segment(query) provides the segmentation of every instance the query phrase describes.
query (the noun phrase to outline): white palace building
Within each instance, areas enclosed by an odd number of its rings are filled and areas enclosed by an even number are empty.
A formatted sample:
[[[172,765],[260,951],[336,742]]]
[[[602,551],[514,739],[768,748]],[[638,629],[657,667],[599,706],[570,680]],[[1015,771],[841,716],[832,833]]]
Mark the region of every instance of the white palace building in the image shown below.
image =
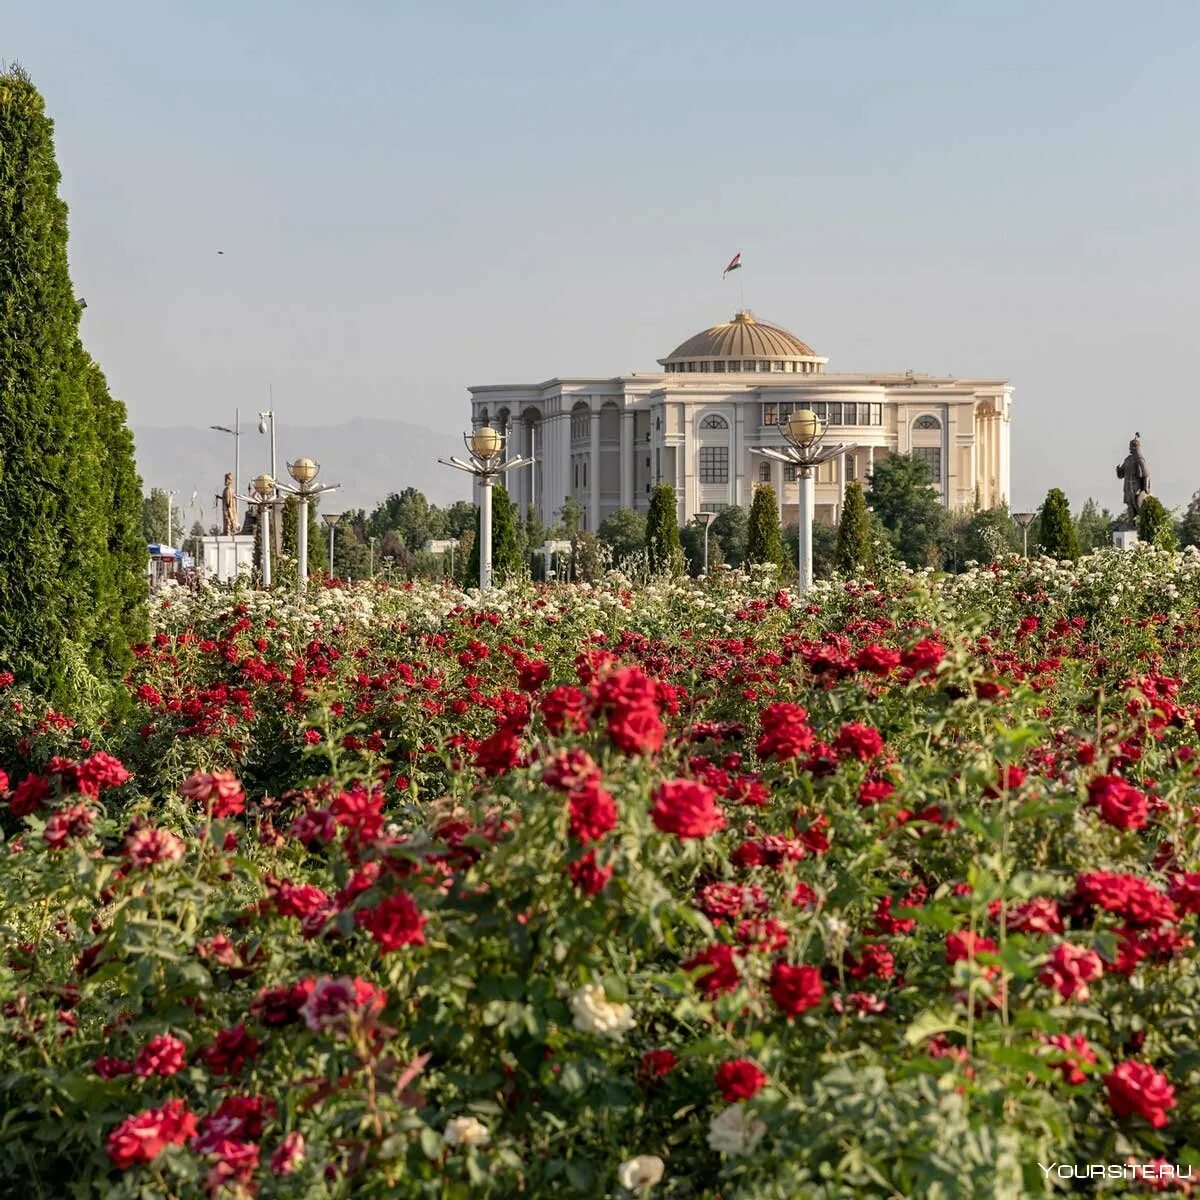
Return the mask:
[[[784,445],[776,424],[782,415],[807,407],[828,423],[826,441],[857,447],[819,467],[815,479],[816,520],[837,523],[847,481],[866,481],[876,463],[889,454],[914,454],[928,462],[943,501],[952,508],[990,507],[1009,500],[1011,388],[1006,380],[940,377],[917,374],[843,374],[826,372],[827,360],[786,330],[740,310],[732,320],[697,333],[659,361],[662,371],[605,378],[556,378],[535,384],[470,387],[473,423],[494,425],[508,435],[508,452],[534,456],[535,466],[515,469],[505,481],[524,518],[533,506],[545,524],[553,524],[568,495],[580,503],[591,531],[620,507],[647,510],[652,486],[666,482],[676,489],[681,525],[699,513],[750,503],[758,483],[773,484],[785,525],[797,521],[798,489],[794,469],[752,453],[752,446]]]

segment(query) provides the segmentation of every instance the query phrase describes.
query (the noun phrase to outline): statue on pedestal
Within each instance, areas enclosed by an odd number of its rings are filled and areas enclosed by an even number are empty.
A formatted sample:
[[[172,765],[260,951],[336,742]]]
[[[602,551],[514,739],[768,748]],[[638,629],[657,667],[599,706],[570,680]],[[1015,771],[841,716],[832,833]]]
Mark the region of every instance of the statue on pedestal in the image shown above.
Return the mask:
[[[217,497],[222,509],[223,517],[223,533],[227,536],[236,535],[239,531],[237,519],[237,500],[232,471],[225,474],[225,481],[223,493]]]
[[[1129,453],[1124,460],[1116,469],[1117,478],[1124,480],[1123,496],[1127,511],[1127,519],[1131,527],[1136,526],[1138,515],[1143,501],[1150,493],[1150,478],[1147,465],[1140,448],[1140,433],[1136,433],[1129,445]]]

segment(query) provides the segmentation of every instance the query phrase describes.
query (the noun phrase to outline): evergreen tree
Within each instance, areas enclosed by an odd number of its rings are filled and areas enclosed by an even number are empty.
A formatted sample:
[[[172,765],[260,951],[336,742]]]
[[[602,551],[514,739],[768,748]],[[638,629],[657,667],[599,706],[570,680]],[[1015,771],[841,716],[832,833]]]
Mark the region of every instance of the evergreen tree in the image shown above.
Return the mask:
[[[711,542],[715,542],[720,548],[722,562],[726,562],[732,567],[740,567],[747,560],[747,545],[749,534],[749,512],[739,505],[729,505],[721,510],[712,523],[710,531],[710,567],[717,561],[714,557]]]
[[[841,519],[838,525],[834,561],[836,570],[848,576],[860,575],[871,570],[872,551],[870,517],[862,487],[857,481],[852,481],[846,487]]]
[[[509,498],[508,491],[501,485],[497,484],[492,487],[492,584],[501,585],[520,576],[522,567],[522,558],[518,535],[519,519],[516,507]],[[480,578],[480,531],[478,522],[470,548],[465,587],[478,587]]]
[[[558,512],[562,536],[567,539],[573,538],[583,527],[586,514],[583,505],[572,496],[567,496]]]
[[[1050,488],[1040,511],[1039,541],[1043,552],[1056,559],[1077,559],[1079,555],[1079,545],[1067,498],[1060,488]]]
[[[646,539],[646,516],[631,509],[618,509],[601,523],[598,532],[599,540],[610,549],[613,563],[619,567],[627,560],[635,557],[643,551]]]
[[[750,512],[745,548],[745,561],[749,564],[772,564],[778,567],[783,562],[783,549],[778,512],[778,502],[774,488],[768,484],[760,484],[755,490]]]
[[[1113,515],[1106,509],[1102,510],[1094,499],[1088,498],[1075,521],[1077,538],[1081,553],[1089,553],[1112,545]]]
[[[1179,525],[1178,538],[1180,545],[1184,547],[1195,545],[1200,545],[1200,490],[1192,496],[1185,513]]]
[[[149,544],[169,544],[167,525],[167,494],[161,489],[153,488],[149,495],[142,497],[142,518],[141,527],[144,540]]]
[[[660,484],[653,489],[647,521],[646,546],[648,561],[651,571],[679,574],[683,567],[683,557],[677,520],[677,505],[674,488],[668,484]]]
[[[886,532],[889,541],[900,558],[913,567],[940,565],[941,543],[948,524],[948,516],[938,497],[928,463],[909,455],[891,455],[875,464],[866,501]]]
[[[307,548],[309,578],[323,574],[328,568],[327,530],[319,519],[318,512],[319,499],[309,499],[307,506],[308,517]],[[294,495],[287,494],[282,507],[283,515],[282,541],[284,553],[294,559],[298,558],[297,523],[298,501]],[[276,569],[273,563],[273,576]]]
[[[79,311],[67,268],[67,206],[60,200],[51,121],[46,117],[42,98],[19,66],[0,71],[0,632],[0,666],[64,702],[95,696],[102,677],[124,660],[123,639],[138,635],[144,615],[145,546],[135,552],[133,539],[140,527],[140,491],[122,408],[109,398],[104,380],[78,341]]]
[[[1139,540],[1163,549],[1174,550],[1177,546],[1175,524],[1171,514],[1155,496],[1145,496],[1138,512],[1137,529]]]

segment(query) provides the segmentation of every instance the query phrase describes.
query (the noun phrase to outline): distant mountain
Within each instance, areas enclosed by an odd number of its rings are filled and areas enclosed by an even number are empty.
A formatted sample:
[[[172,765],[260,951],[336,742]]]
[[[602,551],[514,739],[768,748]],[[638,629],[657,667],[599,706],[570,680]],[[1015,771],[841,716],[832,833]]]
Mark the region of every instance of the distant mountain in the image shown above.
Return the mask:
[[[390,493],[411,485],[422,491],[431,502],[443,505],[470,497],[470,479],[461,472],[439,465],[436,459],[462,452],[461,439],[398,420],[355,418],[339,425],[305,426],[280,424],[277,440],[278,475],[289,482],[285,463],[306,454],[322,466],[317,482],[341,484],[340,490],[323,498],[322,507],[329,512],[361,507],[369,511]],[[134,426],[137,460],[147,495],[152,487],[178,491],[174,503],[184,509],[187,527],[199,516],[205,528],[217,520],[215,496],[222,490],[225,472],[234,469],[234,438],[208,428]],[[259,434],[256,420],[242,420],[240,489],[244,495],[252,477],[270,468],[269,437]],[[195,507],[189,506],[193,492],[198,493]]]

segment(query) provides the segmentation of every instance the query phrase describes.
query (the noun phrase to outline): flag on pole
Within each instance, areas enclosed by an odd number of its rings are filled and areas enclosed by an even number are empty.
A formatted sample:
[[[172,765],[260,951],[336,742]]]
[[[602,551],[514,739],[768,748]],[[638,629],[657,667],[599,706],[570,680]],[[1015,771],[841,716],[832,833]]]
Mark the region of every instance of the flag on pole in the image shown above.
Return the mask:
[[[730,261],[722,274],[722,279],[730,272],[741,268],[741,255],[739,251]]]

